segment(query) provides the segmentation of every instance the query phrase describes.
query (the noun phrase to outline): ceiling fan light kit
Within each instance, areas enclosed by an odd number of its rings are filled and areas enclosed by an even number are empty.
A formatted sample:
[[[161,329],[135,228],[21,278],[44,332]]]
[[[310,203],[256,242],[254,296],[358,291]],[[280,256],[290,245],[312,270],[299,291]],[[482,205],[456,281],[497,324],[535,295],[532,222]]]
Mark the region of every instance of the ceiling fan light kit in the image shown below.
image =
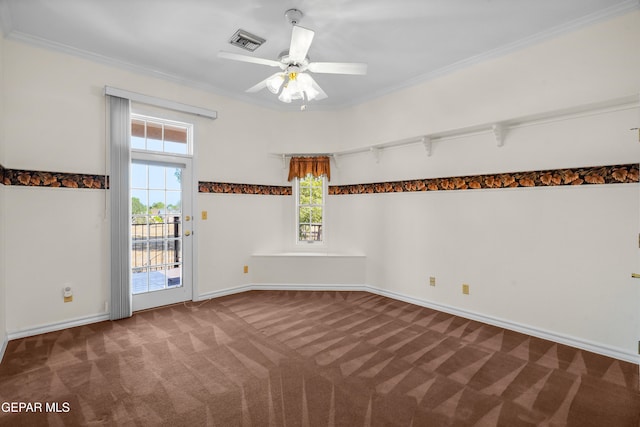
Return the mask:
[[[266,88],[272,93],[276,95],[281,102],[288,103],[297,100],[302,100],[303,104],[301,110],[305,109],[304,103],[308,101],[326,99],[327,95],[307,71],[317,73],[363,75],[368,71],[365,63],[310,62],[307,55],[315,34],[314,31],[298,26],[298,22],[302,19],[303,13],[296,9],[290,9],[285,12],[285,18],[293,26],[289,50],[281,53],[278,61],[222,51],[218,53],[218,57],[233,60],[275,67],[279,67],[281,71],[274,74],[250,88],[245,92],[254,93]]]

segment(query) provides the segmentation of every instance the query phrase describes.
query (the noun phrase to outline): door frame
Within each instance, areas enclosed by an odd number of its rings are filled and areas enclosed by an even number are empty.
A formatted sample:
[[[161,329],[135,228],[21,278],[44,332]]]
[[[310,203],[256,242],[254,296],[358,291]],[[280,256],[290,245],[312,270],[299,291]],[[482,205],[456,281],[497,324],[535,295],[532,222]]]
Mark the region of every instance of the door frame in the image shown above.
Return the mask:
[[[152,152],[132,149],[131,154],[130,165],[136,163],[150,165],[179,167],[183,169],[182,182],[182,231],[183,235],[182,244],[182,286],[178,288],[156,291],[140,294],[133,294],[132,275],[130,275],[130,292],[132,300],[132,308],[133,312],[181,302],[194,300],[195,290],[194,277],[195,267],[194,244],[195,219],[193,215],[196,190],[193,166],[193,158],[188,155]],[[132,243],[131,234],[129,230],[129,251]],[[132,268],[130,255],[129,257],[129,272]],[[185,236],[186,231],[190,232],[190,236]],[[131,184],[126,191],[131,192]],[[131,200],[131,193],[128,199]],[[191,219],[186,220],[187,216]]]

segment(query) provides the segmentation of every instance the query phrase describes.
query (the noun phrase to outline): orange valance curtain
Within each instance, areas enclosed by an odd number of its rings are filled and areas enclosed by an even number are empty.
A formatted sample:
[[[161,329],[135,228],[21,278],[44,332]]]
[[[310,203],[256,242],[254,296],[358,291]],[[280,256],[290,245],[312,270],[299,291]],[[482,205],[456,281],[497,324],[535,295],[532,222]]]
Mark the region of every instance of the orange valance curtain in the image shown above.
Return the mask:
[[[294,178],[303,178],[310,174],[311,174],[315,177],[319,177],[325,175],[329,181],[330,179],[330,158],[327,156],[320,156],[316,157],[292,157],[290,160],[290,165],[288,179],[289,182]]]

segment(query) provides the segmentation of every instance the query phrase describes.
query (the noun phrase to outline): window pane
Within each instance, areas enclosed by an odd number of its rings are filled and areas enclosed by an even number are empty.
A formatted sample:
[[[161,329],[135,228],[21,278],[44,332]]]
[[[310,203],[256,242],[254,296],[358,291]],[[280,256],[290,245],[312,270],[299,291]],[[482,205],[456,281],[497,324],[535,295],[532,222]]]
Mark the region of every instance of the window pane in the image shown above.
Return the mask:
[[[318,205],[318,204],[322,204],[322,201],[323,191],[321,187],[320,188],[314,187],[311,191],[310,203]]]
[[[186,127],[172,125],[166,124],[164,130],[164,138],[165,142],[172,142],[186,144],[187,142],[187,135],[188,135]]]
[[[131,145],[133,149],[144,150],[177,154],[190,154],[190,146],[192,130],[191,125],[187,124],[177,124],[173,122],[165,122],[160,119],[155,119],[143,116],[134,116],[131,120]]]
[[[152,151],[157,151],[162,152],[163,150],[163,145],[161,140],[149,139],[147,139],[147,150]]]
[[[166,201],[167,205],[166,205],[165,209],[168,214],[179,214],[181,211],[181,191],[166,191]]]
[[[148,253],[147,251],[148,247],[148,243],[144,241],[141,242],[133,240],[131,258],[132,267],[142,267],[147,265],[148,257]]]
[[[147,121],[146,126],[147,126],[146,131],[146,135],[147,139],[151,139],[160,140],[161,142],[163,135],[163,124],[158,122],[155,122]]]
[[[172,168],[166,167],[166,189],[175,190],[181,190],[181,181],[182,169],[178,168]]]
[[[147,188],[147,165],[133,163],[131,171],[131,188]]]
[[[187,154],[187,144],[185,143],[178,143],[167,141],[165,141],[164,148],[164,152],[170,153],[181,154]]]
[[[150,240],[149,243],[149,266],[152,270],[156,270],[160,269],[163,263],[164,248],[167,241],[161,240]]]
[[[144,150],[145,148],[145,139],[142,137],[136,137],[132,136],[131,141],[131,147],[134,149],[139,149]]]
[[[301,224],[306,223],[310,223],[311,221],[311,208],[307,207],[300,207],[299,210],[299,223]]]
[[[307,224],[300,224],[299,227],[299,240],[303,241],[306,240],[311,240],[310,237],[310,226]]]
[[[149,190],[149,211],[151,215],[159,215],[164,213],[165,207],[165,192],[162,190]]]
[[[147,199],[147,190],[131,190],[132,204],[131,209],[132,207],[132,214],[136,215],[143,214],[147,213],[148,200]]]
[[[156,189],[165,189],[165,167],[161,166],[148,166],[149,172],[149,188]]]
[[[321,224],[322,222],[322,208],[320,207],[314,207],[312,208],[311,209],[311,221],[309,222],[316,224]]]
[[[136,294],[144,292],[148,292],[149,287],[148,284],[149,279],[148,276],[148,269],[144,268],[134,268],[132,272],[132,281],[133,293]]]

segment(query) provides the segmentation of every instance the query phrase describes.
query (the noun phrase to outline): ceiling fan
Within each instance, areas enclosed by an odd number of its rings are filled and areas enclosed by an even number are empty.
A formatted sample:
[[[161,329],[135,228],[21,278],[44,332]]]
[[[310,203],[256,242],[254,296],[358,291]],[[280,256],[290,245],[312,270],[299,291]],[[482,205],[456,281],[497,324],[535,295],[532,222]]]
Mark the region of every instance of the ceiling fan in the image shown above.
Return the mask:
[[[245,92],[254,93],[266,88],[271,92],[278,95],[280,101],[287,103],[297,100],[308,101],[325,99],[327,95],[311,76],[306,72],[337,74],[364,75],[367,71],[367,65],[362,63],[316,62],[310,62],[307,54],[314,37],[314,31],[296,25],[304,15],[298,9],[290,9],[285,12],[285,16],[293,27],[289,50],[281,53],[278,60],[260,58],[228,52],[220,51],[217,57],[280,68],[281,70],[250,88]]]

